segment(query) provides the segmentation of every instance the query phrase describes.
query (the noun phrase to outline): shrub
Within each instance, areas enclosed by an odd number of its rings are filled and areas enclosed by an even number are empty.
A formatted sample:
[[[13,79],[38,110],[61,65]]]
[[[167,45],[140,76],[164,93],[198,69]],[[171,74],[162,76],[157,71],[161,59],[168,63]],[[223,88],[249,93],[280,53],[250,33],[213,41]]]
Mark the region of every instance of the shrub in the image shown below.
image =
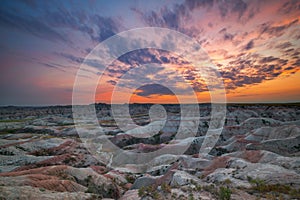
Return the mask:
[[[143,185],[138,191],[138,193],[139,197],[143,197],[146,193],[145,192],[145,188]]]
[[[189,200],[194,200],[195,199],[192,193],[190,193],[189,196]]]
[[[201,191],[202,189],[201,185],[196,185],[195,191],[196,190],[197,191]]]
[[[216,189],[214,185],[205,185],[204,187],[203,185],[203,190],[207,191],[213,194],[216,194]]]
[[[133,175],[127,174],[126,173],[125,179],[126,179],[128,183],[132,183],[132,185],[135,181],[135,177]]]
[[[162,191],[163,191],[167,193],[171,193],[171,189],[170,185],[166,184],[167,183],[162,183],[162,186],[161,184]]]
[[[252,185],[252,191],[255,192],[255,191],[266,195],[267,199],[278,199],[277,196],[282,196],[281,194],[291,195],[290,196],[290,198],[299,199],[300,199],[300,188],[299,190],[291,188],[289,185],[273,184],[267,184],[263,181],[258,179],[253,179],[249,178],[248,180]]]
[[[266,185],[264,181],[260,179],[253,179],[250,177],[248,177],[248,180],[251,185],[252,185],[252,189],[255,190],[260,191],[258,192],[263,192],[265,189]]]
[[[220,200],[230,200],[231,194],[232,193],[230,189],[226,187],[220,187],[219,196]]]
[[[224,180],[224,184],[229,185],[233,182],[229,179],[225,179],[227,180]]]
[[[152,197],[154,199],[160,199],[161,196],[160,195],[156,190],[156,187],[152,186],[144,187],[145,186],[141,187],[138,191],[138,193],[139,197],[143,197],[148,196]]]

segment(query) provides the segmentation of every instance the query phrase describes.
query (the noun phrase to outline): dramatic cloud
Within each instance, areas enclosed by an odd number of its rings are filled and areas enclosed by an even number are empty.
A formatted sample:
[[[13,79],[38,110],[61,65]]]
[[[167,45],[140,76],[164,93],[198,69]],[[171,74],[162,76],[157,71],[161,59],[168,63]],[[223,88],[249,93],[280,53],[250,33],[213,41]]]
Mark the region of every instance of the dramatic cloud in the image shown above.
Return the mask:
[[[69,42],[67,38],[61,33],[60,33],[41,21],[40,21],[33,17],[23,17],[16,13],[11,13],[7,10],[2,7],[0,7],[0,24],[2,28],[5,27],[12,29],[16,29],[31,34],[38,37],[42,39],[50,40],[59,42]]]
[[[198,95],[208,91],[207,85],[196,68],[201,66],[192,66],[190,61],[166,51],[158,49],[140,49],[123,54],[108,66],[103,66],[96,57],[87,57],[99,43],[119,32],[134,28],[153,26],[167,28],[178,31],[191,37],[199,43],[221,75],[228,95],[234,95],[237,90],[267,83],[271,80],[275,82],[281,80],[286,80],[286,87],[297,84],[292,83],[298,75],[300,70],[300,2],[296,0],[253,1],[239,0],[189,0],[169,2],[152,2],[147,5],[143,2],[127,1],[117,2],[90,1],[62,2],[54,0],[50,2],[36,1],[12,1],[4,0],[0,6],[0,31],[1,39],[0,44],[1,72],[0,85],[7,85],[8,77],[19,80],[24,78],[24,81],[11,81],[12,88],[18,88],[17,84],[28,81],[29,91],[35,97],[42,89],[49,90],[52,94],[57,91],[70,96],[76,73],[83,62],[86,67],[80,76],[90,79],[85,82],[87,88],[92,80],[96,80],[102,75],[103,82],[99,83],[99,94],[106,94],[116,86],[123,77],[127,79],[118,86],[138,89],[135,95],[143,97],[154,96],[173,95],[169,90],[162,87],[163,83],[167,83],[182,94],[186,93],[187,89],[181,85],[182,80],[191,86]],[[116,54],[128,44],[121,37],[118,43],[110,50],[112,54]],[[1,87],[1,93],[9,95],[0,104],[8,104],[10,92],[4,91],[6,87]],[[300,100],[293,98],[300,92],[295,89],[291,101]],[[154,68],[144,66],[148,64],[156,64]],[[239,94],[239,98],[250,96],[247,94]],[[261,89],[261,96],[268,91]],[[19,99],[15,93],[11,98]],[[273,99],[266,94],[265,99]],[[71,96],[61,101],[71,100]],[[140,87],[139,84],[144,82],[145,86]],[[48,102],[47,96],[44,102]]]
[[[254,46],[254,41],[252,40],[248,42],[245,47],[245,50],[249,50],[253,48]]]
[[[79,10],[74,11],[67,8],[62,5],[64,4],[58,4],[55,10],[48,9],[44,7],[36,7],[40,4],[31,3],[30,5],[32,9],[44,10],[44,12],[38,13],[41,16],[33,16],[36,14],[32,12],[29,14],[20,9],[18,12],[10,11],[4,6],[0,6],[0,25],[7,28],[16,29],[32,34],[43,39],[64,42],[68,42],[76,43],[72,39],[67,36],[70,31],[74,31],[82,33],[88,36],[95,42],[100,42],[115,34],[119,31],[121,25],[116,19],[109,17],[104,17],[97,14],[90,13]],[[61,32],[63,28],[65,31]]]
[[[145,97],[153,95],[174,95],[174,93],[169,89],[161,85],[157,84],[148,84],[150,85],[146,85],[139,88],[138,89],[136,93],[137,95],[141,96],[145,96]]]

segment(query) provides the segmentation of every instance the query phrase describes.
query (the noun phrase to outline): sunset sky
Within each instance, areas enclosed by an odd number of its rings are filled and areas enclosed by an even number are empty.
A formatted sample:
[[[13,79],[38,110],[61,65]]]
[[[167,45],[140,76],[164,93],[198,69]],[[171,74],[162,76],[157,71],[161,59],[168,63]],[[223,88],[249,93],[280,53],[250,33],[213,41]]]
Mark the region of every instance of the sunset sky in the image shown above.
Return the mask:
[[[98,1],[94,0],[86,1],[67,1],[1,0],[0,5],[0,58],[1,62],[0,85],[1,98],[0,105],[40,105],[71,104],[74,81],[79,67],[96,46],[115,34],[135,28],[152,27],[159,27],[172,29],[187,35],[199,43],[217,69],[222,78],[226,92],[227,102],[300,102],[300,0],[294,0],[287,1],[281,0],[224,0],[214,1],[210,0],[188,1]],[[179,87],[185,96],[177,76],[181,75],[194,90],[200,103],[209,101],[209,93],[192,65],[189,61],[170,52],[154,49],[143,49],[128,53],[118,58],[102,72],[96,63],[90,63],[89,68],[97,70],[94,76],[104,74],[103,79],[99,82],[95,101],[108,103],[114,88],[122,75],[127,73],[127,84],[133,86],[135,82],[142,82],[146,79],[149,84],[136,89],[131,98],[131,102],[146,102],[165,103],[176,102],[176,96],[166,87],[154,83],[165,81]],[[87,84],[96,77],[86,76],[83,84]],[[146,63],[156,63],[155,67],[142,68]],[[123,102],[122,95],[118,95],[117,102]],[[170,70],[179,72],[176,76]],[[137,69],[130,74],[129,70]]]

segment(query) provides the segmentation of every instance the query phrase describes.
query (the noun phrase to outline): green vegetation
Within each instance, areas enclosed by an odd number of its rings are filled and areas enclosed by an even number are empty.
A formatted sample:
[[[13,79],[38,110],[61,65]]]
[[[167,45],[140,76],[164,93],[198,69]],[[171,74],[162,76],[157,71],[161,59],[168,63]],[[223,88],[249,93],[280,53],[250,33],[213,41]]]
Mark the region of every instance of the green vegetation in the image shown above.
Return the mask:
[[[281,195],[284,194],[291,196],[289,197],[291,198],[300,199],[300,189],[294,189],[289,186],[290,185],[272,184],[266,184],[265,181],[258,179],[252,179],[251,177],[247,177],[249,182],[252,186],[250,190],[251,193],[255,193],[256,192],[265,197],[268,199],[277,199],[283,196]]]
[[[196,191],[199,191],[199,193],[202,189],[201,185],[196,185],[196,189],[195,187]]]
[[[226,181],[225,179],[223,183],[227,185],[229,185],[233,182],[229,179],[226,179]]]
[[[161,188],[163,192],[167,193],[171,193],[171,186],[166,183],[162,183]]]
[[[216,189],[214,185],[212,184],[210,185],[204,185],[202,188],[202,189],[211,193],[214,194],[216,193]]]
[[[142,186],[138,191],[139,198],[140,197],[142,197],[146,195],[146,190],[144,186]]]
[[[207,191],[213,195],[218,199],[223,200],[230,200],[232,192],[231,190],[227,185],[226,187],[222,186],[219,188],[218,188],[214,185],[213,184],[209,185],[203,186],[203,190]],[[228,182],[230,181],[225,180],[226,184],[229,184],[231,183],[231,180],[230,183]]]
[[[225,187],[221,186],[219,192],[219,199],[222,200],[230,200],[230,199],[232,192],[228,187]]]
[[[191,185],[192,184],[195,186],[194,191],[199,191],[199,193],[202,189],[201,185],[198,184],[195,180],[191,179],[190,183],[191,181]]]
[[[145,187],[141,187],[138,191],[138,193],[139,197],[143,198],[144,197],[152,197],[154,199],[164,199],[163,197],[167,194],[171,194],[171,186],[166,183],[162,183],[161,187],[162,193],[157,191],[157,187],[153,185]],[[173,194],[172,194],[173,196],[175,195]]]
[[[27,119],[11,119],[7,120],[0,120],[0,123],[7,123],[20,122],[25,122],[29,120]]]
[[[0,135],[5,134],[11,134],[15,133],[20,129],[4,129],[0,131]]]
[[[161,197],[161,195],[156,191],[156,187],[154,186],[148,186],[146,187],[141,187],[138,191],[139,198],[140,197],[144,197],[149,196],[153,198],[154,199],[160,199]]]
[[[203,190],[208,192],[212,194],[215,198],[219,198],[220,193],[217,187],[213,184],[209,185],[204,185],[202,188]]]
[[[132,183],[132,185],[135,181],[135,179],[134,175],[128,174],[127,175],[126,173],[125,178],[128,183]]]
[[[189,200],[195,200],[193,193],[190,193],[189,196]]]
[[[264,181],[259,179],[253,179],[250,177],[248,177],[248,180],[251,185],[252,185],[252,189],[256,191],[263,192],[265,192],[266,188],[266,185]]]

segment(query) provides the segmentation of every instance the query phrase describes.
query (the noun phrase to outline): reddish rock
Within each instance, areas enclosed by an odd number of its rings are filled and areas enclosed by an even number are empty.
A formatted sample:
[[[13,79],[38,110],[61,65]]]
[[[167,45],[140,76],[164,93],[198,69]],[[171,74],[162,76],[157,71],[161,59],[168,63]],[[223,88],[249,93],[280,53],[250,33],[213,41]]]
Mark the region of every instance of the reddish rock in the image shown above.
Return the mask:
[[[108,169],[106,167],[102,166],[97,166],[93,165],[89,167],[99,174],[104,174],[108,172]]]
[[[241,156],[241,158],[242,158],[250,162],[255,163],[259,162],[259,161],[262,157],[263,155],[260,150],[246,150],[245,152],[244,150]]]
[[[33,187],[44,188],[48,190],[62,192],[85,192],[87,188],[73,181],[67,180],[49,179],[50,180],[46,180],[34,181],[28,182],[28,186],[29,185]]]
[[[206,176],[215,171],[216,169],[221,168],[225,168],[227,165],[228,160],[229,162],[230,157],[226,156],[221,156],[223,157],[217,157],[214,159],[212,163],[209,167],[205,168],[203,172],[204,176]]]

